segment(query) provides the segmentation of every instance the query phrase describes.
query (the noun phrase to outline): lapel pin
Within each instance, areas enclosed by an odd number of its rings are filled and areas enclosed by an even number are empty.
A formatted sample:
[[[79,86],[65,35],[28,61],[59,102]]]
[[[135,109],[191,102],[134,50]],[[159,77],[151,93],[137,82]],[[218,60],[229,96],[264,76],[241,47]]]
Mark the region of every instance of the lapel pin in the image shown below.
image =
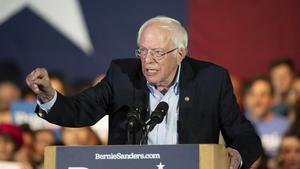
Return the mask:
[[[187,103],[190,99],[187,95],[184,99]]]

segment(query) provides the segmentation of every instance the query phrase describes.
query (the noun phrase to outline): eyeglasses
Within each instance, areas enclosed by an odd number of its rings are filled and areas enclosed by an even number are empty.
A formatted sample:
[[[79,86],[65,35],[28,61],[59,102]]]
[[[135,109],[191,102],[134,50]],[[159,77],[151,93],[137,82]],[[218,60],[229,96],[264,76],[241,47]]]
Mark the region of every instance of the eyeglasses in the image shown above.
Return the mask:
[[[136,53],[137,58],[145,58],[148,54],[149,51],[150,53],[153,58],[153,59],[158,60],[159,60],[163,59],[163,55],[164,57],[165,55],[170,53],[178,49],[179,48],[175,48],[166,52],[163,51],[163,49],[151,49],[143,48],[139,48],[135,50],[135,55]]]

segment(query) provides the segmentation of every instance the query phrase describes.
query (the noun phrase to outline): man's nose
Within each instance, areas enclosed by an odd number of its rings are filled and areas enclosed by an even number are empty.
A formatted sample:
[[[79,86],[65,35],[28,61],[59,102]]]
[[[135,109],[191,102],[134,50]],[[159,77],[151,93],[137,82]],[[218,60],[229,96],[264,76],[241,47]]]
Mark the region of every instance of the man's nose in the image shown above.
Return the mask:
[[[147,53],[147,55],[145,57],[145,62],[148,63],[152,63],[154,61],[153,54],[153,53],[150,49]]]

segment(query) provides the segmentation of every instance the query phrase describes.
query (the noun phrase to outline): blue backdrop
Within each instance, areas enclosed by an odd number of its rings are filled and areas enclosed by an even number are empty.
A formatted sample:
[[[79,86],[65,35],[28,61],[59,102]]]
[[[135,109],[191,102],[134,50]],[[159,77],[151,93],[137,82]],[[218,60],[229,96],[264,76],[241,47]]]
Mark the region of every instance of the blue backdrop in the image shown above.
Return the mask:
[[[21,70],[23,80],[28,72],[37,67],[45,67],[51,72],[62,72],[70,83],[83,79],[92,80],[97,74],[105,73],[111,60],[115,58],[120,58],[135,57],[134,50],[136,47],[136,38],[138,29],[145,20],[158,15],[165,15],[176,18],[185,25],[187,24],[187,6],[185,0],[179,0],[175,1],[169,0],[162,1],[158,0],[147,1],[135,0],[128,1],[104,0],[99,1],[95,0],[80,0],[80,5],[91,40],[94,50],[91,54],[87,54],[80,49],[64,36],[51,26],[43,19],[29,8],[25,7],[0,25],[0,61],[7,59],[14,60],[19,66]]]

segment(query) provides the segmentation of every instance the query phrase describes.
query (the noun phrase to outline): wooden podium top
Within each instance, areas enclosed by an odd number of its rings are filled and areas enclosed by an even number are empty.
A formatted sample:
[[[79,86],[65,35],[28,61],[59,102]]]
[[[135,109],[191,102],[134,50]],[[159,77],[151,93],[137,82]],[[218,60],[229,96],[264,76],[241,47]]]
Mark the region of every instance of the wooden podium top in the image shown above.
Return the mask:
[[[230,160],[226,149],[224,145],[214,144],[202,144],[198,145],[194,144],[182,144],[178,145],[145,145],[141,146],[137,145],[127,145],[105,146],[50,146],[45,149],[45,154],[44,169],[96,169],[100,168],[111,169],[141,169],[139,168],[148,169],[201,169],[229,169]]]

